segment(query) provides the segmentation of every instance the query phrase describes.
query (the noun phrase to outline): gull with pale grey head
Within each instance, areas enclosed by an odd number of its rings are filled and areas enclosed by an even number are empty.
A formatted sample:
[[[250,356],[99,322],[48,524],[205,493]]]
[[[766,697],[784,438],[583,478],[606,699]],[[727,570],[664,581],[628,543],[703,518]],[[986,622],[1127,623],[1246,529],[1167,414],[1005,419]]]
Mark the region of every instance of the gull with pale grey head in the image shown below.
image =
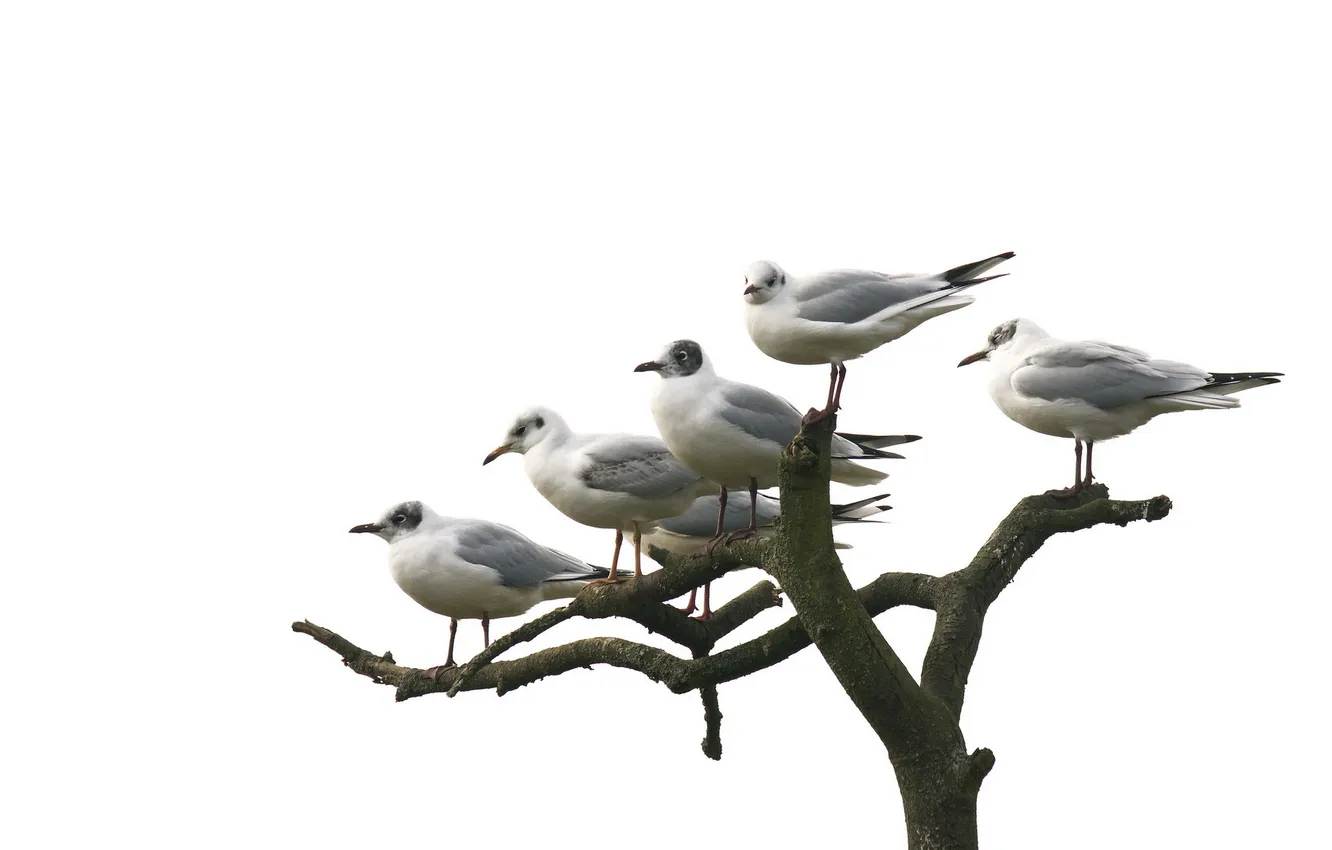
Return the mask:
[[[608,577],[610,572],[536,543],[510,527],[484,520],[441,516],[419,501],[406,501],[391,508],[376,522],[354,526],[349,532],[374,534],[389,543],[389,568],[394,581],[410,597],[427,610],[450,618],[448,654],[443,666],[431,669],[434,674],[455,665],[453,654],[459,619],[481,619],[485,646],[489,645],[489,620],[521,615],[543,600],[573,597],[590,581]]]
[[[719,376],[697,342],[677,339],[655,359],[637,365],[635,372],[655,371],[662,379],[652,391],[651,409],[659,431],[668,448],[683,464],[721,486],[714,544],[724,536],[727,490],[747,488],[751,499],[749,526],[725,536],[728,541],[757,533],[757,490],[776,486],[779,454],[801,430],[802,415],[785,400],[756,386],[731,381]],[[855,486],[875,484],[886,478],[886,474],[853,461],[902,458],[881,448],[918,440],[918,436],[872,436],[839,433],[832,436],[832,480]],[[704,587],[704,617],[710,616],[709,589]]]
[[[483,465],[508,452],[523,454],[525,472],[535,489],[566,516],[584,525],[615,530],[615,546],[610,570],[616,569],[625,531],[633,535],[635,577],[641,576],[641,542],[643,533],[651,529],[655,521],[683,513],[701,495],[717,492],[718,486],[679,462],[660,438],[619,433],[603,434],[576,434],[561,416],[548,408],[538,407],[522,413],[510,426],[502,443],[484,459]]]
[[[1098,341],[1067,341],[1054,338],[1030,320],[1020,318],[1003,323],[990,332],[985,348],[961,360],[959,367],[982,360],[991,360],[992,369],[988,387],[992,400],[1007,417],[1036,432],[1075,440],[1075,482],[1070,488],[1050,492],[1065,497],[1079,493],[1093,482],[1092,451],[1094,443],[1128,434],[1159,414],[1181,411],[1236,408],[1241,403],[1231,395],[1244,390],[1279,382],[1282,372],[1214,373],[1185,363],[1155,359],[1140,350]],[[1082,459],[1084,442],[1086,446],[1085,472]]]
[[[816,420],[837,412],[846,373],[845,364],[905,335],[923,322],[971,304],[974,298],[961,294],[972,286],[1007,275],[981,275],[1015,255],[1010,251],[934,274],[888,274],[863,270],[838,270],[803,276],[792,276],[775,263],[762,261],[749,265],[745,277],[746,323],[750,337],[759,349],[774,359],[798,365],[831,364],[828,401]]]

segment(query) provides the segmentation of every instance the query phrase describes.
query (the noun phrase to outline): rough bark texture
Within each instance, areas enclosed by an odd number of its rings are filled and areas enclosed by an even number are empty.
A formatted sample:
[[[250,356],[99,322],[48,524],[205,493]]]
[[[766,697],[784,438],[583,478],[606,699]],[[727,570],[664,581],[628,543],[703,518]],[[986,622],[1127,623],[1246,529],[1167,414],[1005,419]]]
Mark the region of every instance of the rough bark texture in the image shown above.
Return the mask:
[[[1164,495],[1144,501],[1111,501],[1104,486],[1093,486],[1072,500],[1033,495],[1018,502],[966,567],[940,577],[906,572],[887,572],[859,590],[850,585],[833,548],[829,503],[830,440],[834,419],[803,430],[783,454],[780,468],[782,511],[775,537],[716,547],[710,555],[685,558],[654,551],[650,554],[665,567],[635,582],[589,587],[572,601],[500,637],[468,663],[433,678],[420,669],[398,665],[390,654],[376,655],[307,620],[292,627],[335,651],[354,672],[395,688],[398,701],[433,693],[493,690],[500,695],[552,675],[600,664],[636,671],[680,694],[698,690],[703,701],[705,728],[702,750],[711,759],[721,758],[719,686],[775,665],[813,643],[886,750],[898,778],[911,850],[967,850],[977,847],[976,799],[983,781],[996,757],[986,748],[969,752],[959,724],[968,676],[974,662],[987,610],[1028,559],[1054,534],[1166,517],[1172,505]],[[619,638],[587,638],[504,661],[499,656],[576,616],[590,618],[627,617],[689,651],[689,658]],[[874,624],[873,617],[901,604],[936,611],[934,632],[919,678],[914,678]],[[762,567],[781,584],[761,581],[716,611],[708,623],[688,618],[666,602],[730,571],[749,565]],[[765,633],[714,655],[712,651],[721,639],[763,611],[781,605],[784,592],[797,614]]]

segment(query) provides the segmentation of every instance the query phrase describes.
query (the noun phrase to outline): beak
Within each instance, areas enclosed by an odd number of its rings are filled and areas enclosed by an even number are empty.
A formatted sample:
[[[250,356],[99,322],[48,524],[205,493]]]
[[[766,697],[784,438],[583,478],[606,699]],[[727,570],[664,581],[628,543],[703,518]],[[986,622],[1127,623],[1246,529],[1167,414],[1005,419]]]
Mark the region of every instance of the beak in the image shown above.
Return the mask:
[[[990,353],[989,350],[982,350],[967,356],[960,361],[957,365],[959,368],[979,361],[988,359]]]
[[[648,361],[637,365],[633,371],[635,372],[660,371],[663,367],[663,365],[655,361]]]
[[[506,443],[498,447],[488,454],[483,461],[483,466],[488,464],[497,458],[512,451],[512,446]]]
[[[749,285],[744,289],[743,294],[748,295],[752,294],[758,291],[757,287],[753,285]]]
[[[382,529],[381,525],[374,523],[353,526],[348,533],[376,533]]]

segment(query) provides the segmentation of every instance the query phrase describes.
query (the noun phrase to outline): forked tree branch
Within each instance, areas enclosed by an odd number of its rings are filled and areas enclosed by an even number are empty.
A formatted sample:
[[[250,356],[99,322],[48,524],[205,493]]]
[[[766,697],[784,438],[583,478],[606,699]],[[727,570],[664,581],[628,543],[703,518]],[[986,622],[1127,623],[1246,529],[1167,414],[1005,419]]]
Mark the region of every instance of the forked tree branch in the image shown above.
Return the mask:
[[[955,717],[960,717],[968,674],[978,651],[984,618],[988,609],[1021,568],[1051,536],[1107,524],[1123,525],[1140,520],[1151,522],[1165,517],[1173,506],[1165,495],[1142,501],[1110,501],[1108,490],[1098,483],[1075,498],[1058,498],[1048,495],[1027,496],[1015,506],[965,568],[939,578],[936,588],[938,605],[934,633],[922,667],[921,683],[925,691],[942,700]]]

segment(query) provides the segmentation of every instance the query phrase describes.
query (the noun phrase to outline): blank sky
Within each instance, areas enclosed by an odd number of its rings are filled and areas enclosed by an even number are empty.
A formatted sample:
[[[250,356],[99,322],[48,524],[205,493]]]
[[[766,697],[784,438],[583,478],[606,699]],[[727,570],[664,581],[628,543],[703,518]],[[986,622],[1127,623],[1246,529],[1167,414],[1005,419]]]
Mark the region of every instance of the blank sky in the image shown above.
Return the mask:
[[[411,666],[442,662],[448,627],[393,586],[381,541],[345,533],[403,499],[422,499],[441,513],[488,517],[598,564],[610,558],[611,534],[571,524],[532,490],[515,456],[480,466],[521,408],[546,403],[580,430],[652,432],[648,376],[630,371],[677,337],[701,341],[722,375],[762,385],[807,408],[824,398],[826,369],[774,362],[743,331],[742,269],[762,257],[798,273],[840,267],[931,272],[1012,249],[1011,275],[973,290],[978,301],[851,365],[839,424],[851,432],[923,434],[889,470],[890,523],[840,533],[853,582],[896,568],[941,573],[961,566],[1021,496],[1069,483],[1071,446],[1008,422],[985,394],[986,367],[954,368],[998,322],[1025,315],[1061,338],[1103,338],[1218,371],[1284,370],[1286,382],[1244,394],[1242,410],[1169,415],[1096,450],[1097,474],[1119,498],[1173,497],[1169,520],[1051,540],[991,609],[962,720],[968,743],[998,756],[979,803],[983,847],[1302,846],[1321,828],[1327,785],[1325,454],[1320,378],[1329,274],[1326,20],[1311,4],[884,4],[879,6],[240,3],[8,4],[1,13],[0,272],[5,418],[1,627],[7,646],[7,831],[24,847],[88,845],[123,836],[143,847],[303,844],[330,849],[387,841],[512,848],[574,835],[587,847],[673,848],[687,841],[760,846],[906,846],[888,759],[814,652],[722,690],[724,760],[703,758],[701,705],[625,671],[579,671],[500,698],[482,692],[401,704],[288,625],[305,617]],[[898,610],[877,621],[917,671],[931,625],[926,613]],[[568,623],[535,645],[606,633],[651,641],[635,624]],[[713,587],[722,601],[760,578],[750,570]],[[480,649],[479,626],[463,623],[460,655]],[[769,611],[727,646],[790,616]]]

